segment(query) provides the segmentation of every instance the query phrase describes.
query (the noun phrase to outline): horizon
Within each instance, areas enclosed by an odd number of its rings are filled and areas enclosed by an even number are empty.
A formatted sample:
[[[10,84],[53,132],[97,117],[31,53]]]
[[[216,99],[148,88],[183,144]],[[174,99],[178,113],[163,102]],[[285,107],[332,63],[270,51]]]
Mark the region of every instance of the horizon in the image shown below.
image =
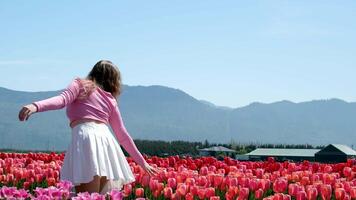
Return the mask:
[[[88,3],[83,1],[47,2],[42,1],[28,2],[13,1],[9,2],[0,2],[0,19],[6,30],[0,33],[2,48],[0,48],[0,74],[8,74],[0,80],[0,86],[14,90],[29,91],[49,91],[63,89],[74,76],[84,77],[99,59],[111,59],[119,68],[125,85],[160,85],[181,90],[200,100],[206,100],[216,105],[237,108],[256,102],[272,103],[283,99],[295,102],[302,102],[315,99],[327,99],[338,98],[350,102],[356,101],[356,93],[351,92],[356,84],[354,76],[356,59],[351,52],[356,52],[356,27],[352,25],[356,15],[352,8],[356,6],[354,1],[333,2],[309,1],[238,2],[229,0],[224,2],[204,1],[173,1],[168,3],[164,1],[149,2],[141,1],[139,8],[136,2],[92,2]],[[106,12],[98,14],[98,9]]]

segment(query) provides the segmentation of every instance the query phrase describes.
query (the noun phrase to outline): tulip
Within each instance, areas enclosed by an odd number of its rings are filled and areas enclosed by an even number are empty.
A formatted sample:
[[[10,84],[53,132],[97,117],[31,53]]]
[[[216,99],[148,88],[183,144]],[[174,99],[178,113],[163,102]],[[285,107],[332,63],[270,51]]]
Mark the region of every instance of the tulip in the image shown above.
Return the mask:
[[[344,177],[350,177],[352,173],[352,169],[349,167],[344,167],[343,169],[343,173]]]
[[[306,200],[307,199],[307,195],[305,191],[298,191],[296,196],[296,200]]]
[[[205,198],[205,194],[206,194],[205,188],[199,188],[197,192],[199,199],[204,199]]]
[[[220,186],[223,181],[223,176],[217,175],[215,175],[213,181],[214,188],[215,187],[219,187],[219,184]]]
[[[143,197],[144,195],[144,190],[141,186],[140,188],[136,188],[135,191],[135,196],[138,197]]]
[[[263,198],[263,195],[264,191],[260,188],[261,189],[257,189],[255,192],[255,199],[257,199],[258,200]]]
[[[173,189],[175,189],[177,184],[176,179],[174,178],[168,178],[167,182],[168,186],[172,188]]]
[[[207,198],[211,198],[209,197],[215,196],[215,188],[211,187],[207,187],[209,188],[206,188],[205,193],[206,191],[205,197]]]
[[[345,197],[346,193],[344,189],[342,188],[336,188],[335,191],[335,196],[336,200],[343,200]]]
[[[352,199],[356,199],[356,187],[354,187],[350,189],[350,196]]]
[[[191,193],[187,193],[185,196],[185,200],[194,200],[194,195]]]
[[[307,193],[307,199],[310,200],[316,200],[318,195],[318,191],[317,188],[313,187],[310,187],[312,188],[308,188],[306,191]]]
[[[331,198],[332,193],[332,189],[330,185],[327,185],[325,184],[321,186],[321,196],[323,200],[330,200]]]
[[[239,194],[239,198],[242,199],[248,199],[249,195],[249,188],[241,188]]]
[[[152,193],[155,198],[158,198],[161,193],[161,191],[159,190],[154,190]]]
[[[273,191],[277,193],[281,193],[285,192],[288,186],[288,181],[284,178],[278,178],[273,184]]]
[[[163,194],[166,199],[168,199],[172,197],[173,192],[172,188],[168,186],[169,187],[165,187],[163,190]]]
[[[176,193],[180,196],[185,196],[187,192],[187,186],[184,184],[179,184],[177,187]]]

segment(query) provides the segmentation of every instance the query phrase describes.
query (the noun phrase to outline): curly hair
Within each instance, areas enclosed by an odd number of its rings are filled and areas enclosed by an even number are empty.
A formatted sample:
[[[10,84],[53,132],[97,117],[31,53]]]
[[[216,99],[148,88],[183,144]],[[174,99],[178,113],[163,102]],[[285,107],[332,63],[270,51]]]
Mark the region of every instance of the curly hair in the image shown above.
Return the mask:
[[[119,96],[120,95],[122,90],[121,75],[119,70],[116,65],[114,65],[111,61],[105,60],[101,60],[97,62],[89,73],[87,77],[87,79],[92,81],[98,86],[102,89],[110,93],[115,97]]]

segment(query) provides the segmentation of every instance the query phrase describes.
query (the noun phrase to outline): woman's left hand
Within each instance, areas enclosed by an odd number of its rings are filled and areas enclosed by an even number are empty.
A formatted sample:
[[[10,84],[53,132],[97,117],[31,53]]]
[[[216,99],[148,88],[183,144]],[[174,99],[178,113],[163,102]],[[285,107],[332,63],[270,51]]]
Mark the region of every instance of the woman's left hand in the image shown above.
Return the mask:
[[[144,168],[145,171],[151,176],[157,176],[160,171],[158,168],[152,166],[147,163],[145,163]]]
[[[37,112],[37,107],[33,104],[28,104],[30,105],[23,106],[21,110],[20,111],[18,116],[20,121],[28,120],[29,116],[34,113]]]

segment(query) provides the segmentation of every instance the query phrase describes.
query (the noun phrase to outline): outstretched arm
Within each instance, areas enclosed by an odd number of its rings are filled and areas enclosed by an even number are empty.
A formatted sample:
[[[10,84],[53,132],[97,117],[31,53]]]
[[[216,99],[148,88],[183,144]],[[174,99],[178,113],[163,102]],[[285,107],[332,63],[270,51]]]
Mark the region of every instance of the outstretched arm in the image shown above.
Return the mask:
[[[28,119],[30,115],[36,112],[41,112],[49,110],[54,110],[63,108],[63,107],[72,102],[76,99],[79,93],[80,89],[80,81],[77,77],[77,79],[73,80],[66,89],[62,91],[60,95],[56,96],[43,100],[34,102],[31,104],[22,107],[22,108],[19,113],[19,121],[23,121]]]
[[[146,163],[146,162],[142,155],[137,148],[133,140],[128,133],[123,123],[123,121],[119,110],[117,105],[115,105],[109,119],[110,126],[111,126],[119,142],[125,149],[135,161],[139,165],[144,168]]]
[[[41,112],[49,110],[55,110],[60,109],[64,107],[74,101],[78,96],[80,89],[80,81],[77,77],[77,79],[73,80],[66,89],[62,91],[60,95],[55,96],[44,100],[33,102],[33,103],[37,108],[37,112]]]

